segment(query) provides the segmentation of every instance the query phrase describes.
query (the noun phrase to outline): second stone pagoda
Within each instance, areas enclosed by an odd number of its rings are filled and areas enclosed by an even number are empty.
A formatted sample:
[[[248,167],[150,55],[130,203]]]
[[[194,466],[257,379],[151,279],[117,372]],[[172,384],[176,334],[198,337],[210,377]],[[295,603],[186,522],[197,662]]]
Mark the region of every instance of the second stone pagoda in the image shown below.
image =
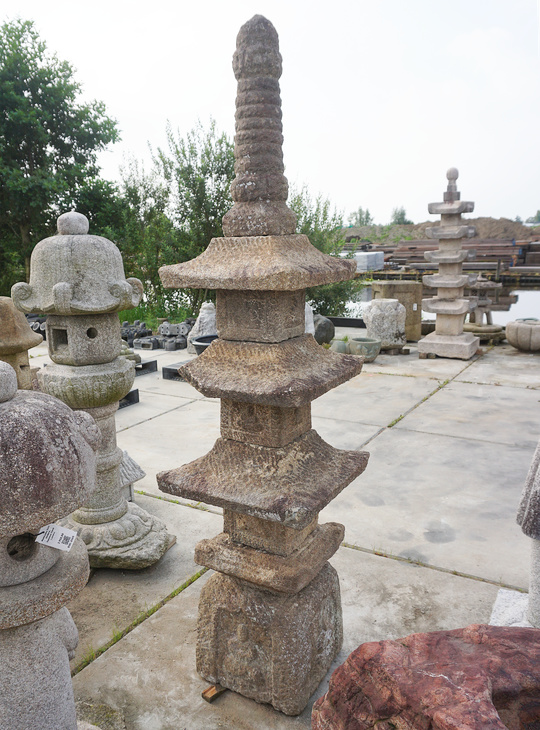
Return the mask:
[[[239,32],[233,66],[238,83],[235,144],[236,178],[231,187],[234,206],[223,218],[224,238],[212,240],[204,253],[190,262],[161,268],[164,286],[216,289],[218,339],[200,356],[182,368],[182,375],[207,397],[221,397],[221,436],[207,455],[177,469],[157,475],[161,491],[223,507],[224,533],[196,545],[196,561],[217,571],[203,588],[199,606],[197,669],[203,677],[291,715],[300,714],[339,651],[342,643],[342,619],[338,576],[327,560],[336,552],[345,534],[342,524],[318,524],[318,513],[367,466],[368,453],[334,449],[311,428],[311,401],[360,372],[363,360],[325,350],[305,331],[305,288],[354,278],[355,262],[322,255],[304,235],[295,235],[296,216],[286,205],[288,186],[283,171],[280,85],[281,65],[277,34],[270,21],[256,15]]]
[[[473,212],[474,202],[460,201],[460,194],[457,188],[458,169],[450,168],[447,172],[448,183],[443,202],[428,204],[429,214],[441,214],[441,225],[426,229],[427,237],[439,240],[439,249],[435,251],[425,251],[426,260],[439,265],[439,273],[422,277],[425,286],[437,289],[437,296],[423,300],[423,311],[436,314],[436,330],[418,342],[418,351],[420,356],[434,355],[444,357],[468,360],[475,354],[479,344],[479,338],[463,330],[465,315],[476,307],[476,298],[464,298],[464,287],[470,284],[470,277],[462,272],[462,265],[467,256],[467,251],[462,248],[461,239],[475,235],[475,228],[463,223],[461,217],[462,213]]]

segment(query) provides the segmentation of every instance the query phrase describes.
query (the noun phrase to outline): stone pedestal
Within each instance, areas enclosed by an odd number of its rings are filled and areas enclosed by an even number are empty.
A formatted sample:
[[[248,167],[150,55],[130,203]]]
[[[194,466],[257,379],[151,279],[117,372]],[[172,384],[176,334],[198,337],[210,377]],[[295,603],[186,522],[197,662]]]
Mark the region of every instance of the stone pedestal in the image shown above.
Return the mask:
[[[328,562],[344,538],[342,525],[317,523],[321,509],[366,468],[368,453],[338,450],[323,441],[311,427],[311,401],[361,371],[362,360],[324,350],[305,329],[305,288],[354,277],[355,262],[326,256],[313,247],[305,235],[295,235],[295,216],[286,205],[287,183],[283,173],[279,79],[281,67],[277,33],[267,19],[257,15],[240,29],[233,65],[238,83],[235,149],[237,177],[231,188],[235,205],[222,221],[226,238],[212,240],[204,253],[192,261],[160,269],[164,286],[216,289],[216,323],[219,337],[199,357],[182,368],[181,375],[207,397],[221,397],[221,436],[206,456],[157,477],[160,490],[224,508],[224,533],[197,545],[195,561],[217,571],[203,589],[199,606],[197,669],[203,677],[291,715],[300,713],[339,651],[343,637],[338,577]]]
[[[0,725],[3,730],[38,728],[42,730],[76,730],[77,726],[69,663],[78,642],[77,630],[65,605],[84,588],[89,574],[87,551],[83,542],[77,538],[69,552],[36,543],[35,538],[42,528],[87,500],[95,485],[95,459],[93,450],[98,446],[99,434],[93,420],[84,413],[74,414],[66,405],[46,394],[16,390],[16,373],[4,362],[0,366],[0,563],[0,664],[2,675],[0,686]]]
[[[428,204],[429,213],[441,215],[441,225],[426,230],[427,237],[439,240],[439,249],[435,251],[425,251],[426,260],[439,265],[439,274],[423,276],[423,282],[425,286],[438,289],[436,297],[423,300],[423,311],[436,314],[436,330],[418,342],[418,351],[421,356],[430,354],[457,359],[470,359],[475,353],[479,345],[479,339],[470,333],[463,333],[463,327],[465,316],[476,307],[476,300],[464,299],[464,288],[470,284],[470,276],[462,274],[462,264],[468,253],[462,249],[461,242],[463,238],[475,235],[475,228],[462,224],[461,214],[474,210],[474,203],[461,200],[456,184],[458,172],[455,168],[450,168],[447,173],[448,183],[447,190],[444,194],[444,202]]]
[[[373,281],[371,285],[373,299],[396,299],[404,306],[406,311],[405,328],[406,341],[417,341],[421,338],[422,302],[422,296],[423,288],[421,282],[403,280],[401,281],[389,281]]]
[[[115,414],[119,402],[129,391],[135,379],[134,363],[123,356],[118,310],[138,305],[142,295],[142,284],[136,279],[125,279],[121,255],[115,245],[106,239],[88,234],[88,221],[83,215],[73,212],[62,215],[58,220],[58,235],[40,242],[32,252],[30,284],[16,284],[11,290],[16,306],[23,311],[39,311],[48,313],[46,325],[48,349],[53,363],[39,371],[38,380],[42,391],[55,396],[77,411],[85,411],[93,417],[100,431],[97,464],[97,487],[91,501],[61,522],[77,532],[87,545],[91,566],[121,569],[140,569],[157,562],[175,540],[167,532],[163,523],[133,503],[128,503],[122,491],[120,470],[123,454],[116,444]]]

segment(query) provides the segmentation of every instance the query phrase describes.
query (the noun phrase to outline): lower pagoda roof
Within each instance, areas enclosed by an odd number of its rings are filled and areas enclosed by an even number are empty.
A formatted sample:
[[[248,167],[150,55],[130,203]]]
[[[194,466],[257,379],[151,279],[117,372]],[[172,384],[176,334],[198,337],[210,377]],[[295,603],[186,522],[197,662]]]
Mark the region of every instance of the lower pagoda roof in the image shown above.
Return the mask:
[[[205,251],[197,257],[187,262],[161,267],[159,272],[164,288],[201,288],[205,289],[285,291],[304,289],[309,287],[352,279],[356,272],[356,261],[325,255],[312,245],[307,236],[300,234],[275,236],[227,237],[212,239]]]
[[[244,402],[282,407],[298,407],[308,403],[335,387],[360,373],[363,363],[363,358],[335,353],[320,346],[310,333],[275,344],[246,342],[217,339],[198,357],[180,369],[179,373],[206,397],[218,397]]]
[[[176,469],[158,474],[157,479],[160,490],[167,493],[199,501],[282,524],[300,530],[307,526],[323,508],[367,467],[369,452],[339,450],[326,443],[314,430],[310,430],[283,448],[270,448],[232,440],[219,438],[208,454]]]

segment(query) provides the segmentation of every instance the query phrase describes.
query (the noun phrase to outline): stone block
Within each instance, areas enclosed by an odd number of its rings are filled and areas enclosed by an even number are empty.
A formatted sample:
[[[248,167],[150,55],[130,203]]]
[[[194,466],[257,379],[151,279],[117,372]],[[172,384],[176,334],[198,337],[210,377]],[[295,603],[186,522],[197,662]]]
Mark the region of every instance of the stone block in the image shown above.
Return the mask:
[[[398,348],[406,344],[405,328],[406,312],[405,307],[396,299],[373,299],[363,310],[363,318],[367,328],[367,337],[381,341],[381,350]]]
[[[216,295],[217,331],[220,338],[230,340],[276,343],[303,335],[305,330],[305,294],[304,290],[283,292],[265,291],[232,291],[218,290]]]
[[[293,441],[311,428],[311,408],[310,404],[296,408],[283,408],[235,401],[227,399],[221,399],[221,434],[223,438],[271,447],[281,447]]]
[[[305,335],[276,344],[238,342],[218,339],[209,346],[203,354],[183,367],[179,373],[206,397],[219,397],[237,401],[245,401],[263,405],[286,407],[298,407],[306,404],[360,372],[362,367],[362,361],[352,356],[341,356],[319,346],[312,335]]]
[[[199,606],[197,653],[197,671],[209,682],[216,683],[262,703],[269,703],[276,709],[288,715],[300,714],[327,671],[342,645],[342,626],[339,581],[335,571],[328,563],[315,579],[305,588],[293,596],[272,594],[238,579],[220,574],[213,575],[202,590]]]
[[[296,551],[285,557],[246,546],[235,544],[225,532],[210,540],[203,540],[197,544],[195,552],[195,561],[199,564],[228,575],[244,580],[273,592],[292,594],[296,594],[315,578],[328,560],[335,554],[343,539],[345,527],[336,523],[329,523],[319,526],[306,537]]]
[[[440,357],[468,360],[475,354],[479,346],[479,338],[469,333],[464,333],[460,335],[443,335],[433,332],[418,342],[418,352],[421,354],[433,354]]]
[[[374,299],[396,299],[404,306],[406,311],[405,328],[405,333],[407,341],[417,341],[421,338],[422,300],[422,296],[423,288],[421,282],[411,281],[389,281],[374,281],[371,286],[372,293]]]
[[[224,521],[224,532],[228,534],[231,540],[235,543],[248,546],[271,553],[286,557],[298,549],[306,539],[317,526],[318,522],[317,518],[300,530],[291,528],[276,522],[262,519],[227,509],[223,509]]]
[[[359,251],[354,253],[354,260],[356,263],[356,272],[362,272],[380,270],[384,268],[384,251],[367,251],[365,252]]]
[[[332,499],[366,468],[369,456],[368,452],[338,450],[323,441],[315,431],[311,430],[285,447],[271,448],[220,438],[208,454],[177,469],[157,474],[158,485],[161,491],[189,499],[193,499],[264,519],[274,521],[299,530],[307,526]]]
[[[463,629],[414,634],[402,639],[366,643],[357,648],[332,675],[328,692],[314,704],[312,718],[312,730],[389,728],[447,730],[458,728],[472,730],[517,730],[538,727],[540,722],[540,631],[535,629],[472,625]]]
[[[46,333],[50,357],[55,363],[75,366],[90,365],[113,362],[122,352],[122,341],[120,335],[120,323],[117,313],[102,315],[61,316],[53,315],[48,315],[46,325]]]

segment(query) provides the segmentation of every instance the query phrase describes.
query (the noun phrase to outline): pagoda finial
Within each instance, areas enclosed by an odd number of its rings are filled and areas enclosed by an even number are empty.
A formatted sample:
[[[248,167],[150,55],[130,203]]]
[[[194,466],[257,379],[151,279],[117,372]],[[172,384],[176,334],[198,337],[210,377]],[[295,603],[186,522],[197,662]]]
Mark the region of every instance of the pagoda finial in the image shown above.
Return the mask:
[[[235,167],[236,177],[231,186],[231,192],[234,204],[223,219],[224,236],[248,236],[287,235],[295,232],[296,216],[287,206],[288,184],[284,175],[281,101],[279,81],[282,71],[282,63],[277,32],[271,22],[260,15],[256,15],[242,27],[237,35],[237,47],[233,59],[233,69],[238,82],[236,104]]]

